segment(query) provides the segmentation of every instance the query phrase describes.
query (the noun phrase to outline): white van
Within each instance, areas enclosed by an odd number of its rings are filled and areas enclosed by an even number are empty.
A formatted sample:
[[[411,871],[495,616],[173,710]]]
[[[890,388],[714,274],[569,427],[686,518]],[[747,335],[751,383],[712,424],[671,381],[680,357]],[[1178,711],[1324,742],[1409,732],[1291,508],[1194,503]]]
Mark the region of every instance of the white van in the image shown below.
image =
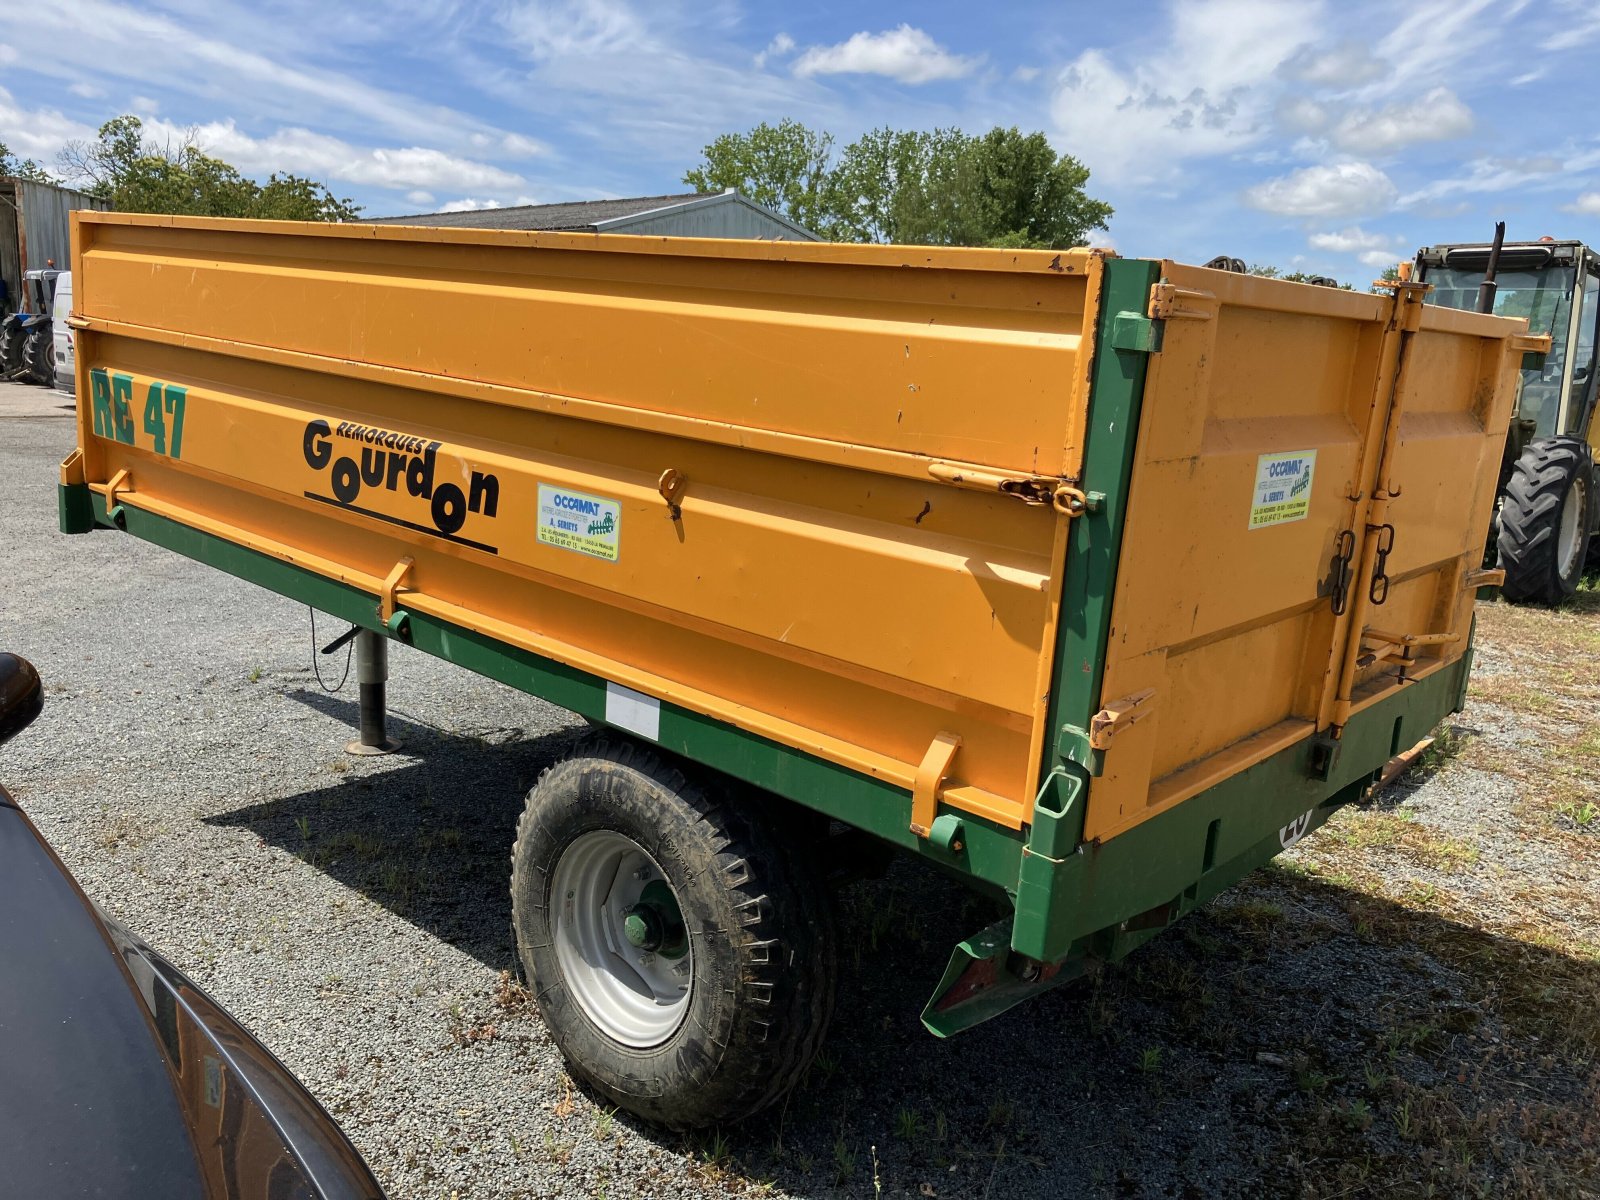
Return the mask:
[[[57,276],[51,317],[53,342],[54,381],[57,390],[68,395],[75,395],[75,359],[72,330],[67,319],[72,309],[72,275],[70,271],[63,271]]]

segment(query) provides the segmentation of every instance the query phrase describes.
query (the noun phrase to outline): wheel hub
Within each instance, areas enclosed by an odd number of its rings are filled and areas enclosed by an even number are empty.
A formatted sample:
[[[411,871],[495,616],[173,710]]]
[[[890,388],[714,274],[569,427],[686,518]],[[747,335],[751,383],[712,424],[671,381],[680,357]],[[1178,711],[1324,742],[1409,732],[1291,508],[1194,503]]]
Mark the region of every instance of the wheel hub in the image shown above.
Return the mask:
[[[686,1015],[693,982],[693,953],[677,897],[656,861],[627,835],[611,830],[595,830],[577,837],[561,855],[551,879],[555,951],[568,991],[586,1016],[602,1032],[626,1046],[642,1049],[662,1043],[676,1031]]]

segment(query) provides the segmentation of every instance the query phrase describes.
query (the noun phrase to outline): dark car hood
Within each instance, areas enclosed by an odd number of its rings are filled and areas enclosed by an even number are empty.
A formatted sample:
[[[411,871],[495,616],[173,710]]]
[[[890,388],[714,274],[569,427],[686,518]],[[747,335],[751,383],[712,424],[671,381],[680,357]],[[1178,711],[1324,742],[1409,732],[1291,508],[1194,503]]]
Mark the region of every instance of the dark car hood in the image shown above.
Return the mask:
[[[101,916],[11,797],[0,788],[0,1168],[8,1194],[52,1197],[291,1198],[378,1197],[381,1191],[355,1150],[313,1098],[274,1057],[190,980],[116,923]]]

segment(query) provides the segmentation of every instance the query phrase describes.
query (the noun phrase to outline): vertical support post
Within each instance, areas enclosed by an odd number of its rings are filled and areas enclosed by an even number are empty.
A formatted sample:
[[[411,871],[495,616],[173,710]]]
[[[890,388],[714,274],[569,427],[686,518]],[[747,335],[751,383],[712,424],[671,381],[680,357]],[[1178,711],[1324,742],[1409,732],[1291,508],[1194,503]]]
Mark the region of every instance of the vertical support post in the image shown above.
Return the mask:
[[[359,701],[359,739],[346,744],[346,753],[359,756],[377,756],[392,753],[400,748],[400,742],[386,735],[386,686],[388,675],[387,640],[383,635],[363,628],[356,636],[355,654]]]

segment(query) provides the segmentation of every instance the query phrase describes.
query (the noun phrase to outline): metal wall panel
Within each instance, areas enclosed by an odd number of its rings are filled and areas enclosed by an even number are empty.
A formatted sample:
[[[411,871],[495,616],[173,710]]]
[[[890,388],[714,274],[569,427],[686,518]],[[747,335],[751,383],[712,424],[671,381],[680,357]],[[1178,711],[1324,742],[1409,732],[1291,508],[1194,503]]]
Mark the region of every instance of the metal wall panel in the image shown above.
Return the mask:
[[[64,270],[70,266],[70,212],[79,209],[109,209],[108,202],[84,193],[50,184],[13,178],[0,181],[0,277],[5,280],[9,306],[14,309],[21,304],[21,281],[24,271],[45,268],[52,259],[57,267]]]

